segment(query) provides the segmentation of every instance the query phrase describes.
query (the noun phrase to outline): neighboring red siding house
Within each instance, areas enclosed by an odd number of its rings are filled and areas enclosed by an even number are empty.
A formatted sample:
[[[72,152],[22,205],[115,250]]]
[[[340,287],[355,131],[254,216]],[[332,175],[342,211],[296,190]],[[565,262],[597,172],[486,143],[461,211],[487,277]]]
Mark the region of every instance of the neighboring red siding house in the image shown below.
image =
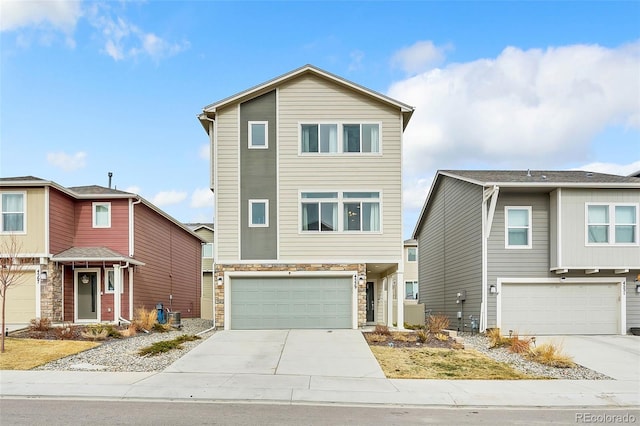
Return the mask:
[[[23,210],[30,222],[45,223],[42,227],[30,226],[18,234],[27,247],[39,247],[35,250],[25,250],[25,257],[31,258],[37,271],[35,290],[33,296],[33,317],[47,317],[54,321],[77,322],[116,322],[133,319],[137,308],[155,309],[157,303],[174,312],[180,311],[183,318],[200,317],[201,269],[201,247],[203,240],[191,230],[143,198],[135,194],[98,186],[64,187],[52,182],[33,177],[0,178],[0,188],[4,193],[25,194]],[[7,238],[12,232],[1,232],[0,237]]]

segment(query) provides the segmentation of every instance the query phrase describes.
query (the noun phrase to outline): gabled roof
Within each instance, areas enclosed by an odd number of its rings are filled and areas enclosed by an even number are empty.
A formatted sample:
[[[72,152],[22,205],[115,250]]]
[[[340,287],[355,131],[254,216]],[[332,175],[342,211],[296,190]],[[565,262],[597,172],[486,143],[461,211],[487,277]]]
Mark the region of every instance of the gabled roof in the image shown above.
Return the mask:
[[[640,189],[640,178],[629,176],[623,176],[585,171],[549,171],[527,170],[439,170],[434,178],[413,232],[412,238],[417,238],[418,232],[427,210],[432,196],[442,176],[445,176],[474,184],[483,187],[491,187],[496,186],[504,188],[526,189],[534,188],[551,190],[557,188],[568,188],[619,189],[623,188]]]
[[[309,64],[255,86],[244,91],[240,92],[204,107],[202,113],[198,117],[204,129],[208,132],[208,121],[215,118],[216,111],[225,106],[246,101],[259,96],[272,90],[282,84],[306,74],[312,74],[333,82],[339,85],[350,89],[370,97],[399,109],[403,115],[403,129],[406,128],[415,108],[377,92],[333,74]]]
[[[54,188],[77,200],[103,199],[133,199],[139,201],[154,211],[201,241],[205,241],[191,229],[139,195],[97,185],[79,186],[66,188],[54,182],[31,176],[24,177],[14,177],[0,178],[0,187],[4,186],[23,187],[40,187],[49,186]]]
[[[196,231],[203,228],[207,229],[211,231],[214,231],[214,223],[185,223],[185,225],[191,229],[191,230]]]
[[[127,262],[133,265],[145,266],[144,263],[105,247],[73,247],[52,256],[52,260],[59,262]]]

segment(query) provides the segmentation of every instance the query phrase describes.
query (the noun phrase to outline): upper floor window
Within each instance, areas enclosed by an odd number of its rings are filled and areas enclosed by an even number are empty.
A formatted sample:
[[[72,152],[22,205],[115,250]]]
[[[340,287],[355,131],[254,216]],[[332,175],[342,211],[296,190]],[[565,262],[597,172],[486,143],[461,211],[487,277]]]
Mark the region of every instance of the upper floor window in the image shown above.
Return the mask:
[[[638,244],[638,206],[627,204],[587,204],[587,244]]]
[[[213,243],[206,243],[202,245],[202,257],[205,258],[213,258]]]
[[[532,229],[531,217],[532,207],[513,207],[507,206],[505,209],[505,248],[532,248],[531,228]]]
[[[300,125],[301,153],[380,153],[380,123],[306,123]]]
[[[381,227],[380,192],[302,192],[301,197],[301,231],[308,231],[327,232],[344,231],[379,232]]]
[[[1,218],[2,226],[1,228],[3,233],[16,232],[22,233],[26,232],[25,218],[26,212],[26,196],[24,192],[6,192],[2,194],[2,213]]]
[[[248,149],[268,149],[268,121],[248,121]]]
[[[269,227],[268,218],[268,200],[249,200],[249,227]]]
[[[407,261],[410,262],[416,262],[417,260],[417,248],[415,247],[409,247],[407,250]]]
[[[92,203],[93,217],[93,228],[111,228],[111,203],[97,202]]]

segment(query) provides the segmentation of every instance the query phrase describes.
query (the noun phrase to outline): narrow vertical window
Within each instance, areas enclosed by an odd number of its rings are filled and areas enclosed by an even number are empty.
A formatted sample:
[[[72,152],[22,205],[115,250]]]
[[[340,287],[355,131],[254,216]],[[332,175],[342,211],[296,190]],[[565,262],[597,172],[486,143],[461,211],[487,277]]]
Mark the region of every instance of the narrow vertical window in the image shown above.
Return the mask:
[[[111,216],[110,211],[111,203],[105,203],[93,202],[93,228],[111,228]]]
[[[251,149],[268,149],[268,122],[264,121],[248,121],[248,147]]]
[[[505,244],[506,248],[532,248],[531,233],[531,207],[505,207],[505,223],[506,227],[505,232]]]
[[[409,247],[407,250],[407,258],[408,262],[416,262],[417,260],[417,248],[415,247]]]
[[[249,200],[249,227],[269,227],[268,218],[268,200]]]
[[[588,240],[589,243],[598,244],[605,244],[609,242],[609,229],[610,225],[609,218],[609,205],[589,205],[587,214]]]
[[[206,243],[202,245],[202,257],[205,258],[213,258],[213,243]]]

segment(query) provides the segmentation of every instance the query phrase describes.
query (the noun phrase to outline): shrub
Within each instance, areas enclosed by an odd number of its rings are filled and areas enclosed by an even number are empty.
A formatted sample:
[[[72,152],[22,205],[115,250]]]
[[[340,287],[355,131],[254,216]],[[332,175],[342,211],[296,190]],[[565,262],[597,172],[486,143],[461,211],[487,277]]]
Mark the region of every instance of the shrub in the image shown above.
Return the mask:
[[[162,353],[167,352],[173,349],[181,349],[184,342],[196,340],[200,339],[200,337],[193,335],[181,335],[174,339],[165,341],[156,342],[149,346],[143,348],[138,351],[139,355],[143,356],[145,355],[149,355],[153,356]]]
[[[448,341],[449,337],[447,334],[443,333],[436,333],[435,336],[435,338],[441,341]]]
[[[88,338],[95,336],[99,337],[104,335],[105,337],[97,340],[103,340],[108,337],[115,338],[121,338],[122,336],[121,332],[112,324],[94,324],[86,327],[86,330],[82,334],[83,337]]]
[[[544,365],[560,368],[570,368],[575,367],[572,357],[563,353],[563,348],[561,344],[551,342],[547,342],[533,349],[527,354],[527,358]]]
[[[375,326],[374,333],[377,334],[387,336],[391,335],[391,333],[387,325],[378,324]]]
[[[152,329],[155,323],[157,323],[157,311],[154,309],[148,310],[143,307],[136,308],[136,310],[133,322],[138,330],[143,330],[148,331]]]
[[[375,343],[385,342],[387,340],[387,336],[385,335],[373,333],[365,333],[365,338],[368,342]]]
[[[489,340],[489,348],[501,347],[509,344],[509,338],[502,336],[500,328],[492,328],[487,330],[486,335]]]
[[[162,332],[160,333],[169,332],[171,329],[171,324],[169,323],[161,324],[156,322],[155,324],[154,322],[152,329],[156,332]]]
[[[447,329],[449,326],[449,320],[447,316],[443,314],[437,314],[433,315],[428,315],[426,327],[430,333],[435,334],[439,333],[443,330]]]
[[[48,331],[51,327],[52,324],[50,319],[45,317],[43,318],[35,318],[30,320],[30,324],[29,328],[34,331]]]
[[[415,324],[404,323],[404,328],[410,330],[418,330],[424,327],[423,325]]]
[[[396,331],[391,333],[393,340],[401,342],[413,342],[416,340],[415,333],[401,332]]]
[[[104,340],[107,338],[108,334],[108,330],[103,328],[104,329],[92,328],[87,328],[86,330],[81,332],[82,337],[95,341],[99,341]]]
[[[125,337],[131,337],[136,335],[137,333],[137,329],[135,324],[134,323],[130,323],[127,329],[120,331],[120,334]]]
[[[510,340],[509,345],[509,349],[511,352],[520,354],[525,353],[529,351],[532,340],[531,338],[521,338],[515,331],[509,339]]]
[[[73,326],[70,324],[64,324],[60,327],[53,327],[54,333],[56,337],[56,339],[61,340],[71,339],[73,336]]]
[[[421,343],[425,343],[428,339],[429,338],[429,334],[427,330],[423,328],[416,331],[416,333],[417,341]]]

